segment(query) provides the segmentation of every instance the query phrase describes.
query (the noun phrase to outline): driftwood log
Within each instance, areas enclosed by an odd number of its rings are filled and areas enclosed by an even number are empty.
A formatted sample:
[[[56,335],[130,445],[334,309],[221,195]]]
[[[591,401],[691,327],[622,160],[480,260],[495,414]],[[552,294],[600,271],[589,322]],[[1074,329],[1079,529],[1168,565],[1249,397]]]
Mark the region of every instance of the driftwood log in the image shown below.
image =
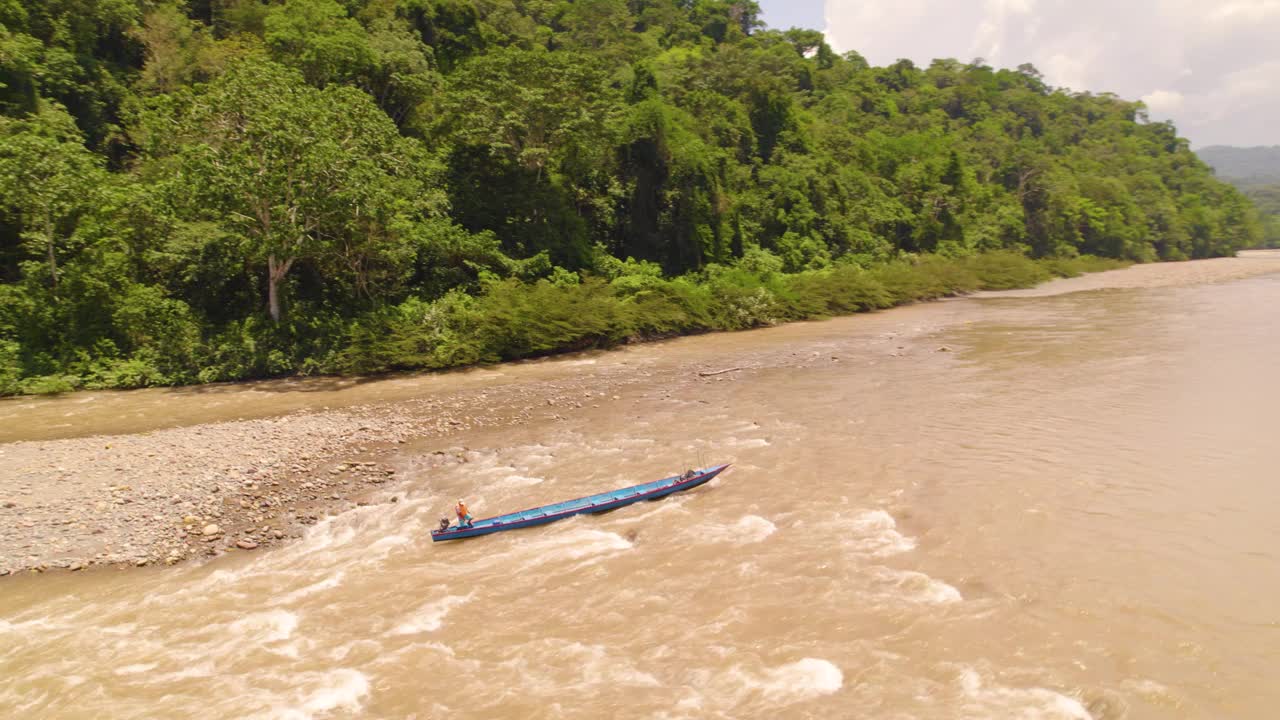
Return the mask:
[[[720,375],[745,369],[741,367],[734,367],[726,369],[714,371],[704,371],[697,373],[703,377],[708,377]]]

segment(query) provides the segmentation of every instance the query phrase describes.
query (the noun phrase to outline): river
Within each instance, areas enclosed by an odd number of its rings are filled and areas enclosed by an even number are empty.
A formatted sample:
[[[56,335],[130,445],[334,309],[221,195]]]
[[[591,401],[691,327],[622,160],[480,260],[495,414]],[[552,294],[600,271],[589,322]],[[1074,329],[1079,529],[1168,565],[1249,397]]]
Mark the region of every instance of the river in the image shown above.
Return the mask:
[[[402,501],[356,509],[322,521],[284,548],[180,566],[3,579],[0,590],[0,714],[10,717],[488,718],[1272,718],[1280,698],[1280,486],[1275,469],[1280,462],[1280,273],[1213,282],[1148,283],[1092,289],[1091,280],[752,332],[687,338],[609,353],[454,375],[279,393],[282,409],[430,395],[451,382],[501,386],[549,379],[644,378],[584,397],[572,414],[400,445],[388,461],[400,468]],[[603,515],[467,541],[432,545],[427,532],[461,494],[481,517],[722,462],[735,465],[702,489]],[[110,396],[101,417],[131,418],[127,431],[271,412],[260,387],[220,389],[208,406],[193,392],[166,417],[160,391]],[[108,421],[80,415],[75,397],[0,409],[35,419],[70,417],[73,429]],[[426,458],[444,442],[467,446],[469,463],[435,467]],[[43,436],[63,436],[66,424],[49,421]],[[705,378],[690,369],[743,369]],[[1236,261],[1277,263],[1273,254]]]

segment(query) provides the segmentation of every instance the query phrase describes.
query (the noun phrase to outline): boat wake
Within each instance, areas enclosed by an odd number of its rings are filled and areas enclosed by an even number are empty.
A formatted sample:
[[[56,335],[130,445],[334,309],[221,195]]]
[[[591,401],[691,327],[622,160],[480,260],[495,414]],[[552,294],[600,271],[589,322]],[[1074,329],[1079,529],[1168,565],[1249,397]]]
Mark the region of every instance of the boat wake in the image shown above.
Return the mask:
[[[548,533],[546,537],[513,545],[509,552],[496,555],[495,559],[499,565],[513,564],[518,572],[527,572],[556,563],[572,562],[579,563],[583,561],[593,562],[633,548],[633,544],[622,536],[615,533],[585,528],[575,528],[571,526],[564,531]]]
[[[761,542],[777,532],[777,526],[766,518],[756,515],[745,515],[732,524],[720,524],[708,523],[697,527],[697,535],[700,540],[715,543],[732,543],[738,545],[743,545]]]

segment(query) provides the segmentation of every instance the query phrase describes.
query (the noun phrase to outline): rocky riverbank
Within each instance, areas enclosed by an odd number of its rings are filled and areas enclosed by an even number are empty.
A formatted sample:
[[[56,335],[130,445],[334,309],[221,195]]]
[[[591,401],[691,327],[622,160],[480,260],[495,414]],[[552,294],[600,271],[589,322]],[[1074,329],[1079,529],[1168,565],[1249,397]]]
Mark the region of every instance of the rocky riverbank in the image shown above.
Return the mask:
[[[396,457],[400,443],[442,438],[439,450],[429,453],[427,466],[467,462],[466,448],[442,440],[471,428],[556,417],[556,408],[580,406],[584,391],[576,383],[538,382],[511,388],[495,401],[490,391],[475,390],[439,397],[332,410],[301,412],[276,418],[226,422],[160,430],[142,434],[0,444],[0,575],[95,566],[140,566],[170,564],[229,551],[253,551],[297,536],[320,518],[361,505],[396,502],[400,478]],[[591,382],[597,392],[613,383],[596,378]]]

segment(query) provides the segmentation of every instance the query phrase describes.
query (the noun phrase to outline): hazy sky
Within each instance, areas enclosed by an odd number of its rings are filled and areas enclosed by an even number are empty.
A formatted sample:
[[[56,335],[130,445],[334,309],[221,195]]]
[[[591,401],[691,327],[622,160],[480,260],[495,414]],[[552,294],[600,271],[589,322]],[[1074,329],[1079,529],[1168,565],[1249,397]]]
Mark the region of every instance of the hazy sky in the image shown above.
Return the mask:
[[[1036,65],[1051,84],[1076,90],[1109,91],[1129,99],[1144,99],[1154,119],[1171,119],[1196,147],[1213,144],[1280,145],[1280,0],[825,0],[761,0],[770,27],[821,26],[814,15],[821,5],[828,42],[839,51],[856,50],[879,66],[904,57],[926,66],[934,57],[952,57],[966,62],[979,56],[997,67],[1014,67],[1026,61]]]
[[[825,26],[825,0],[758,0],[764,14],[764,19],[771,28],[784,30],[794,27],[822,30]]]

